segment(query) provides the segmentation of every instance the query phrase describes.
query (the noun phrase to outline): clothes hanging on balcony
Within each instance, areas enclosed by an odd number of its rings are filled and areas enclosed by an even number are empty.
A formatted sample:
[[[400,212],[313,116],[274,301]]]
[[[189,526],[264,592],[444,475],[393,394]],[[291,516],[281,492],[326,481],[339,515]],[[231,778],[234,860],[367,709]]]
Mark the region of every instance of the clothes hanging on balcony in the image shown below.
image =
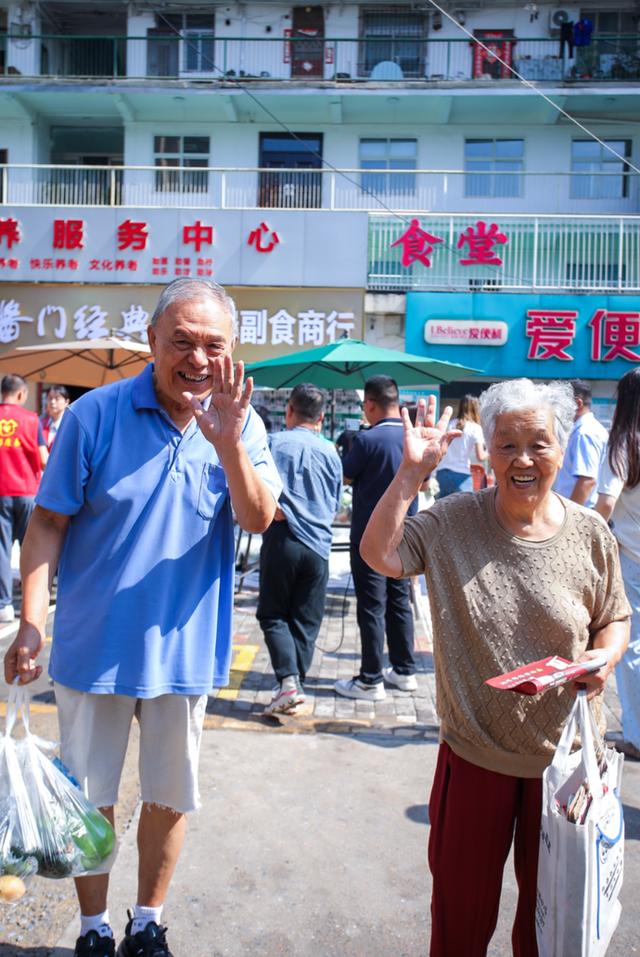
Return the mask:
[[[574,43],[576,47],[590,46],[593,29],[593,22],[587,17],[583,17],[574,24]]]
[[[574,52],[574,21],[567,21],[569,22],[562,23],[560,29],[560,42],[559,55],[560,59],[564,59],[564,54],[565,46],[568,47],[568,55],[570,59],[573,58]]]

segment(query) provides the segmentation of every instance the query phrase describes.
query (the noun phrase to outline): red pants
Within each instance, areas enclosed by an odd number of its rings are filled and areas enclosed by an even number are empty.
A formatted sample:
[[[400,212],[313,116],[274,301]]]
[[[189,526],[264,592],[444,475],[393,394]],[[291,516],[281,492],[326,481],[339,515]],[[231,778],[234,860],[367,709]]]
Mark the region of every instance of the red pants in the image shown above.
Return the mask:
[[[485,957],[497,921],[504,866],[513,840],[515,869],[519,892],[517,911],[512,933],[513,957],[538,957],[535,928],[536,887],[542,789],[540,779],[514,777],[485,770],[456,756],[446,743],[441,743],[429,805],[431,827],[428,851],[429,866],[433,876],[431,957]]]

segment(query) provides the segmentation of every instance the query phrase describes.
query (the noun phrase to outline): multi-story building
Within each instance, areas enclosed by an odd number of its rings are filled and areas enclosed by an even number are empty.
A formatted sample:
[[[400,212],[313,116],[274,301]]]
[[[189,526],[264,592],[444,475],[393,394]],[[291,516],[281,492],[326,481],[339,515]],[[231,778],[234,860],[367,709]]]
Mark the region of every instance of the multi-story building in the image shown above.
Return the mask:
[[[139,329],[162,284],[177,275],[212,275],[234,290],[241,310],[241,353],[246,359],[322,343],[345,333],[461,361],[484,370],[488,378],[525,373],[544,377],[583,375],[608,382],[599,391],[608,397],[611,382],[640,357],[639,13],[637,0],[604,0],[593,6],[485,0],[403,3],[342,0],[314,6],[261,2],[15,0],[0,8],[0,280],[1,284],[0,347]]]

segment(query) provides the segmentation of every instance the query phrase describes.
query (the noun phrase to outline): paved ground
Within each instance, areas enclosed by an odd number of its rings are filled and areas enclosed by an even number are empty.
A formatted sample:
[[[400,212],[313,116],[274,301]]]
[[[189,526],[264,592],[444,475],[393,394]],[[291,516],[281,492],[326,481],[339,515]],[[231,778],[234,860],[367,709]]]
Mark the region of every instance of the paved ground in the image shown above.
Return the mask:
[[[336,677],[347,677],[357,672],[358,644],[354,601],[346,572],[346,554],[332,556],[332,577],[326,617],[311,671],[307,704],[302,715],[278,720],[261,716],[274,682],[255,616],[255,580],[248,576],[236,602],[233,672],[230,687],[210,696],[202,756],[202,811],[192,819],[186,847],[165,912],[175,957],[314,957],[427,957],[430,882],[425,857],[428,822],[427,801],[437,748],[437,728],[433,706],[433,675],[426,617],[417,615],[419,691],[415,697],[390,689],[386,700],[373,706],[334,698],[332,687]],[[27,899],[17,907],[0,911],[0,957],[70,957],[78,926],[71,883],[34,880]],[[625,771],[624,794],[627,834],[623,918],[607,957],[626,957],[640,952],[635,908],[640,888],[640,763],[630,763]],[[110,906],[116,930],[121,932],[135,893],[135,813],[137,790],[133,743],[124,780],[122,825],[134,815],[133,824],[125,829],[113,876]],[[489,957],[510,954],[509,933],[515,895],[511,866],[506,870],[500,921]],[[40,680],[34,701],[38,734],[55,737],[55,708],[46,678]],[[617,695],[612,685],[605,695],[610,728],[619,729]],[[0,629],[0,654],[11,640],[13,628]]]
[[[350,575],[348,551],[332,553],[330,564],[330,577],[325,618],[316,646],[316,650],[305,688],[307,700],[296,716],[297,725],[321,730],[337,720],[343,729],[373,727],[389,729],[418,725],[432,727],[435,721],[433,668],[427,603],[425,597],[416,592],[416,658],[419,688],[417,694],[409,694],[388,687],[386,700],[373,703],[351,700],[335,696],[333,688],[336,679],[352,677],[358,671],[360,648],[358,631],[355,619],[355,599]],[[243,578],[242,589],[236,596],[235,643],[231,686],[212,696],[208,710],[210,722],[232,727],[236,721],[266,721],[261,716],[265,706],[270,701],[274,678],[260,629],[255,618],[257,575],[255,571]],[[253,542],[250,561],[257,559],[257,544]]]

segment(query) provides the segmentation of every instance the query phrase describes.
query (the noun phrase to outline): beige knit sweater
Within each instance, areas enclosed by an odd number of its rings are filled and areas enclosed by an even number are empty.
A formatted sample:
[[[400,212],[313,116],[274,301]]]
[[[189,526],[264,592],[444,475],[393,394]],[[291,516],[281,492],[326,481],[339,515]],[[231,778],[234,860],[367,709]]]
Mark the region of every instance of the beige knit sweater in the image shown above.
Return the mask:
[[[515,538],[498,523],[495,513],[495,487],[481,492],[451,495],[406,521],[399,552],[405,576],[425,572],[433,621],[437,700],[442,737],[460,757],[489,770],[524,777],[538,777],[552,758],[573,699],[567,686],[530,697],[485,686],[486,679],[552,654],[575,660],[590,644],[595,631],[610,623],[631,616],[620,573],[616,542],[604,521],[595,513],[564,499],[565,519],[560,531],[542,543]]]

